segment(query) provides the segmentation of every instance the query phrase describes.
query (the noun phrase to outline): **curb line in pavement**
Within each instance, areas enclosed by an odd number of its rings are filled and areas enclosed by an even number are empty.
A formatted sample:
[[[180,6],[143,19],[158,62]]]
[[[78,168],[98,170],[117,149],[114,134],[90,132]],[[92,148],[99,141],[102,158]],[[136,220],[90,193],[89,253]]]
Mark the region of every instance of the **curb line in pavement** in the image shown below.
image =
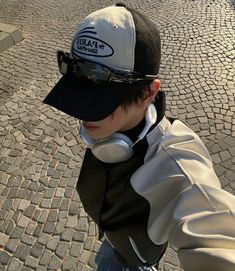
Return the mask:
[[[15,26],[2,23],[0,23],[0,53],[1,53],[10,47],[24,39],[22,34],[19,29]]]

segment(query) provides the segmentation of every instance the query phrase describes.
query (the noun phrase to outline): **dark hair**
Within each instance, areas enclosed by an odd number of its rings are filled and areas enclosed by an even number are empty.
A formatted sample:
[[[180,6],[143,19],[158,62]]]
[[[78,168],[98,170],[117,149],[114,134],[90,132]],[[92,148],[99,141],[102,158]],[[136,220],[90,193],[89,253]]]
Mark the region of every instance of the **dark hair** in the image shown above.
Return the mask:
[[[121,106],[125,109],[128,109],[129,106],[136,104],[141,100],[145,98],[147,93],[148,91],[149,93],[149,87],[152,81],[144,81],[140,82],[142,81],[135,83],[135,87],[125,95],[120,105]]]

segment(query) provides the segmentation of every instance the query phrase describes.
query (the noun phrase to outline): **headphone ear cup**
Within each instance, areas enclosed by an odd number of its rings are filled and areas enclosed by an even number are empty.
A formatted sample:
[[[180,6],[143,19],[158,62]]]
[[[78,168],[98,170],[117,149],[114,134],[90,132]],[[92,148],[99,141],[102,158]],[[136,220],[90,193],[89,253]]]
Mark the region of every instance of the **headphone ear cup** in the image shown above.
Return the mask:
[[[92,148],[95,144],[97,141],[91,138],[90,137],[87,133],[83,125],[81,123],[80,128],[80,132],[79,130],[80,137],[83,142],[88,148]]]
[[[94,156],[100,160],[107,163],[115,163],[125,161],[131,158],[133,154],[133,150],[131,147],[133,143],[126,135],[119,133],[115,133],[109,138],[103,140],[97,141],[97,143],[93,146],[91,150]]]

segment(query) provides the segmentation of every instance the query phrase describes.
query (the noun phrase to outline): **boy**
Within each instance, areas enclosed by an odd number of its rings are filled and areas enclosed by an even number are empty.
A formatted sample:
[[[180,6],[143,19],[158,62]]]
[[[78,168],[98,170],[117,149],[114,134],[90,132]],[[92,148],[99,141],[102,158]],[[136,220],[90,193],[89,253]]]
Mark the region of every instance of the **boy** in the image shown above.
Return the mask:
[[[210,157],[205,147],[197,135],[179,120],[168,120],[165,116],[165,95],[160,90],[160,81],[158,77],[161,53],[159,32],[154,24],[143,15],[121,4],[93,12],[81,22],[72,42],[70,54],[58,52],[58,62],[62,77],[44,101],[64,112],[81,120],[81,138],[88,147],[86,151],[77,186],[78,192],[86,211],[99,226],[100,231],[104,233],[121,264],[121,270],[156,270],[159,261],[164,253],[168,243],[176,249],[185,271],[235,271],[235,197],[221,189],[219,181],[214,172]]]

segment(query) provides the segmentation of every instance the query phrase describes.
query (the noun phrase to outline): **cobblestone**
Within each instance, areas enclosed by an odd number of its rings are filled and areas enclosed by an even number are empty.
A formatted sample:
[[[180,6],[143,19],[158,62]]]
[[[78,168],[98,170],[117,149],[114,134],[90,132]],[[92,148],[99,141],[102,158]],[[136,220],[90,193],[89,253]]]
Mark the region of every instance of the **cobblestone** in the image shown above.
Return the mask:
[[[6,248],[10,253],[14,253],[15,252],[18,245],[20,241],[19,239],[9,239],[8,244],[7,242]]]
[[[76,258],[70,256],[66,256],[64,259],[62,267],[62,270],[73,270],[75,268],[76,264],[76,260],[75,260]]]
[[[31,256],[29,256],[26,258],[25,265],[30,267],[31,268],[36,268],[38,265],[38,259],[35,258]]]
[[[45,249],[39,262],[40,265],[45,265],[45,266],[49,265],[50,261],[51,261],[52,253],[50,250],[46,249]]]
[[[1,1],[0,21],[20,26],[25,39],[0,55],[0,119],[1,123],[0,178],[0,270],[42,271],[47,270],[69,270],[90,271],[95,269],[100,248],[102,243],[97,240],[98,232],[94,223],[85,213],[75,188],[81,165],[84,150],[79,141],[79,124],[77,120],[45,105],[41,102],[61,75],[57,70],[55,53],[57,49],[68,50],[70,38],[79,20],[91,12],[114,2],[110,0],[106,1],[83,1],[67,0],[50,1],[42,0],[36,1]],[[126,0],[126,4],[141,11],[151,18],[158,25],[162,38],[162,60],[160,74],[162,89],[167,95],[167,115],[182,120],[201,136],[211,154],[215,170],[224,188],[235,195],[235,118],[233,49],[234,31],[232,27],[234,15],[234,1],[216,0],[207,0],[190,1],[170,0],[134,1]],[[160,271],[183,271],[174,250],[169,248],[160,263]],[[106,261],[104,271],[116,271],[114,265]]]
[[[35,238],[32,236],[28,234],[24,234],[21,240],[22,240],[22,242],[30,246],[33,246],[31,245],[35,242]]]
[[[19,227],[15,227],[11,234],[10,233],[10,237],[15,239],[19,239],[23,236],[24,230],[24,229]]]
[[[55,224],[55,223],[50,222],[46,222],[44,225],[43,232],[50,234],[52,234],[54,232]]]
[[[44,248],[41,244],[37,243],[35,243],[32,247],[31,251],[31,255],[37,258],[39,258],[42,253],[42,252]]]
[[[60,237],[58,236],[55,236],[51,237],[51,238],[47,240],[47,248],[53,251],[55,251],[56,248],[60,241]]]
[[[60,267],[62,262],[61,261],[56,255],[53,255],[50,262],[48,266],[49,270],[55,270]]]
[[[12,258],[8,267],[8,270],[11,271],[20,270],[22,267],[23,265],[24,264],[15,258]]]
[[[0,233],[0,247],[4,247],[7,243],[9,238],[8,235],[4,234],[5,233]]]
[[[66,256],[64,255],[67,255],[69,247],[69,243],[63,242],[61,242],[57,247],[56,252],[55,250],[56,255],[62,259]]]
[[[74,229],[70,228],[65,228],[61,236],[61,240],[66,241],[71,241],[73,237],[74,233]]]

